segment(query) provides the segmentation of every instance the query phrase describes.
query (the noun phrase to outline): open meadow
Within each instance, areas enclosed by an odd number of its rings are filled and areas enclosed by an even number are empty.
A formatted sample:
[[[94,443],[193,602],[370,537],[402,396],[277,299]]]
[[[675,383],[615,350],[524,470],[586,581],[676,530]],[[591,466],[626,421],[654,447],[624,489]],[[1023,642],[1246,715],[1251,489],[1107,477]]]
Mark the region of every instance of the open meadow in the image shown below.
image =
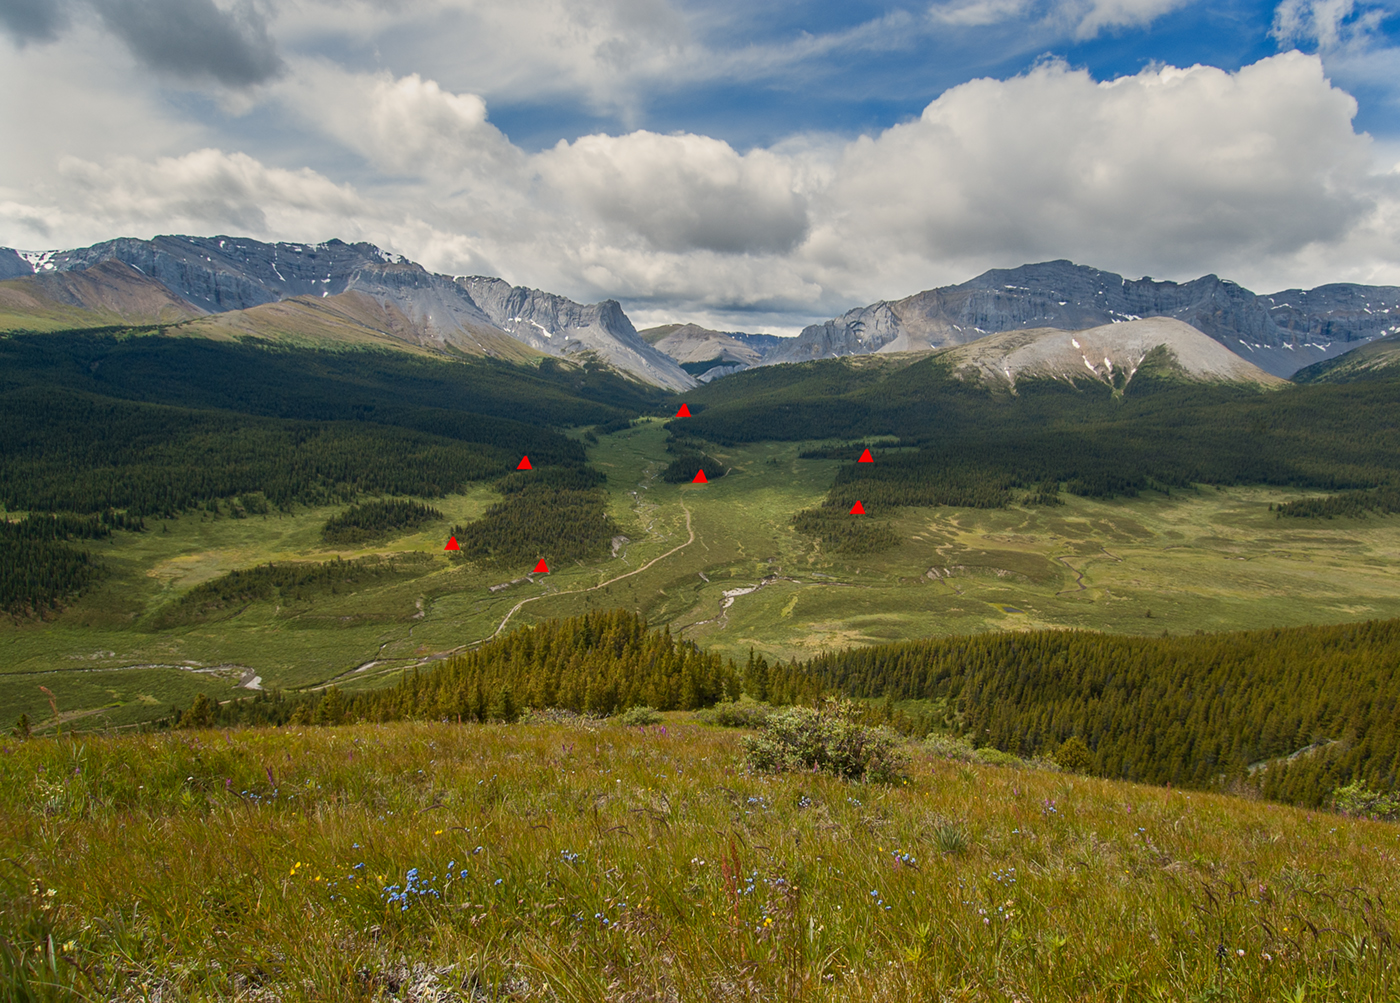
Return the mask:
[[[584,719],[513,725],[409,724],[74,737],[9,744],[0,756],[0,888],[6,920],[0,962],[7,998],[149,1000],[1036,1000],[1392,1000],[1397,992],[1394,929],[1400,835],[1394,826],[1232,798],[941,758],[912,743],[906,782],[857,784],[823,774],[755,775],[744,768],[739,734],[675,714],[643,729]]]
[[[750,649],[785,660],[852,645],[997,629],[1084,628],[1134,634],[1173,634],[1400,617],[1400,582],[1391,569],[1400,550],[1400,526],[1393,516],[1335,519],[1278,519],[1269,505],[1302,496],[1291,489],[1211,487],[1106,501],[1062,495],[1065,504],[1049,507],[1018,504],[1005,509],[903,508],[889,521],[902,542],[884,553],[854,556],[828,552],[791,526],[792,514],[821,502],[838,462],[797,458],[803,444],[765,443],[714,452],[730,472],[706,485],[663,483],[666,432],[654,421],[602,437],[589,450],[589,462],[608,476],[608,512],[621,529],[611,557],[551,565],[550,575],[488,570],[448,559],[442,549],[449,527],[478,517],[498,496],[486,485],[430,502],[445,518],[371,546],[329,547],[320,538],[320,526],[343,505],[237,518],[199,511],[84,544],[107,563],[111,573],[54,619],[7,620],[0,628],[0,665],[8,678],[0,713],[9,722],[23,711],[37,724],[53,717],[41,684],[55,694],[61,717],[92,726],[129,724],[161,716],[205,690],[226,699],[240,686],[361,688],[523,624],[601,609],[628,608],[715,652],[742,661]],[[162,623],[159,614],[192,588],[233,571],[275,561],[318,561],[413,554],[419,559],[362,586],[315,589],[296,601],[256,600],[196,622]]]

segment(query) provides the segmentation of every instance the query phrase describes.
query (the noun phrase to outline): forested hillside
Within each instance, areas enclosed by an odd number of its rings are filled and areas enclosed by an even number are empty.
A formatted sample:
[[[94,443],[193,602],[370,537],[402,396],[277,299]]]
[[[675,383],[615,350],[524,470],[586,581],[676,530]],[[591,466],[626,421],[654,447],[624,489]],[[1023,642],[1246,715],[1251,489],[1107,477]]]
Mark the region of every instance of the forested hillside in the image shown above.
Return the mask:
[[[100,575],[100,566],[88,551],[70,545],[70,541],[103,539],[111,535],[113,529],[144,530],[143,520],[109,510],[95,515],[87,516],[33,514],[16,521],[0,520],[0,610],[16,615],[36,613],[54,609],[62,598],[80,591]]]
[[[25,386],[62,387],[114,398],[286,418],[325,420],[368,420],[450,435],[454,426],[434,427],[433,421],[451,421],[449,415],[473,415],[471,427],[487,427],[480,416],[542,427],[592,424],[641,413],[664,413],[670,394],[623,378],[609,369],[545,359],[536,368],[476,357],[450,361],[377,350],[325,351],[169,337],[144,330],[0,336],[0,393]]]
[[[1021,380],[1014,395],[956,379],[939,358],[931,357],[899,369],[854,366],[842,359],[813,363],[806,374],[742,373],[696,391],[696,416],[669,423],[678,434],[723,444],[773,439],[845,438],[852,445],[809,452],[810,457],[855,459],[861,437],[897,436],[900,450],[880,455],[876,464],[842,467],[826,505],[844,512],[858,499],[867,504],[1001,507],[1016,499],[1052,503],[1060,488],[1088,497],[1130,496],[1149,488],[1172,490],[1203,483],[1277,485],[1331,490],[1368,489],[1400,482],[1400,425],[1392,419],[1400,381],[1385,380],[1262,391],[1253,387],[1186,383],[1139,374],[1122,395],[1089,383],[1076,387],[1054,380]]]
[[[660,402],[664,395],[599,368],[545,361],[535,369],[488,360],[438,361],[388,352],[285,350],[113,330],[101,333],[0,336],[0,506],[11,512],[123,513],[133,521],[202,509],[240,517],[277,508],[353,501],[367,494],[438,497],[463,490],[471,482],[506,476],[527,453],[539,469],[582,470],[585,448],[556,430],[556,426],[625,422]],[[98,561],[54,538],[11,527],[0,572],[0,606],[13,613],[53,608],[101,574]],[[501,503],[483,526],[491,547],[515,553],[525,544],[497,533],[505,523],[527,526],[532,534],[577,541],[568,556],[592,555],[611,534],[597,499],[521,496]],[[364,543],[386,527],[411,525],[402,501],[348,515],[328,528],[327,543]]]
[[[1026,757],[1051,755],[1069,738],[1079,736],[1091,752],[1090,772],[1107,777],[1199,788],[1234,784],[1254,788],[1273,800],[1317,806],[1337,787],[1357,781],[1383,791],[1395,788],[1400,764],[1400,621],[1386,621],[1170,638],[1147,638],[1064,631],[1002,633],[920,640],[844,651],[772,670],[769,685],[786,692],[828,688],[861,697],[924,700],[946,708],[946,723],[981,744]]]

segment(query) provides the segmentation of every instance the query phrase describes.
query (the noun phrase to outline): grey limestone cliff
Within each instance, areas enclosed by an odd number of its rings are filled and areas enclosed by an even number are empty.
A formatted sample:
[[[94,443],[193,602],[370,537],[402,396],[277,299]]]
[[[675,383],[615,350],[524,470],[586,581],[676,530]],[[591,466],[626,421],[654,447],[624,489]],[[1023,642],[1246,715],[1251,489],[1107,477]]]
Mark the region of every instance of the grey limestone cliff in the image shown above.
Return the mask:
[[[543,353],[563,357],[590,352],[611,365],[668,389],[679,390],[696,386],[696,381],[673,360],[643,340],[616,300],[584,305],[554,294],[513,285],[499,278],[477,276],[460,278],[455,281],[477,302],[497,327]]]

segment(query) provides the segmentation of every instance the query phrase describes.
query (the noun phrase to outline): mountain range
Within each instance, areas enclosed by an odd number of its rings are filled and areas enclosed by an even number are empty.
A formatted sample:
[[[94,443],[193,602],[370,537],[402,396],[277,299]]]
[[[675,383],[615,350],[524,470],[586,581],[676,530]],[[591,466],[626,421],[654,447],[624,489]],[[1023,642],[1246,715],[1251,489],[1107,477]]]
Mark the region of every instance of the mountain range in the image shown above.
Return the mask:
[[[129,303],[157,299],[156,286],[177,298],[144,315],[128,310],[127,322],[166,323],[216,315],[220,321],[193,320],[193,333],[227,333],[280,338],[306,333],[355,342],[375,341],[515,359],[544,355],[600,362],[646,382],[676,391],[694,386],[696,381],[673,360],[645,343],[615,300],[585,306],[549,293],[510,285],[499,278],[443,276],[369,244],[333,240],[317,244],[270,243],[231,237],[160,236],[149,240],[121,238],[74,250],[31,253],[0,249],[0,275],[11,278],[0,291],[0,309],[13,313],[25,296],[46,308],[55,325],[64,321],[62,306],[92,306],[101,312],[102,302],[62,293],[66,275],[91,273],[97,267],[124,280]],[[132,274],[120,273],[111,263],[125,265]]]
[[[1060,260],[1006,269],[992,269],[962,284],[924,291],[896,301],[880,301],[804,329],[799,336],[765,356],[764,364],[883,352],[925,351],[965,344],[995,333],[1020,329],[1047,328],[1074,331],[1151,317],[1169,317],[1185,322],[1267,372],[1285,378],[1304,367],[1342,354],[1369,340],[1400,331],[1400,288],[1331,283],[1311,290],[1292,289],[1262,296],[1212,274],[1184,283],[1124,278],[1119,275]]]
[[[13,330],[133,324],[177,325],[188,334],[214,338],[247,337],[284,342],[345,343],[454,354],[485,355],[521,362],[548,356],[607,366],[649,384],[678,391],[753,367],[846,356],[946,350],[1008,332],[1095,331],[1085,339],[1102,355],[1059,358],[1064,348],[1028,350],[1029,341],[994,340],[958,363],[1014,380],[1016,359],[1049,370],[1141,355],[1140,334],[1182,331],[1157,325],[1115,334],[1112,327],[1156,317],[1186,324],[1265,373],[1285,378],[1380,338],[1400,334],[1400,287],[1338,284],[1259,295],[1212,274],[1184,283],[1124,277],[1062,260],[991,270],[966,282],[860,307],[805,329],[795,338],[712,330],[693,324],[670,324],[638,332],[615,299],[587,305],[493,277],[441,275],[368,243],[269,243],[233,237],[158,236],[150,240],[122,238],[68,251],[25,252],[0,247],[0,327]],[[1202,361],[1202,350],[1160,343],[1173,353]],[[1221,356],[1201,365],[1209,374],[1230,371]]]

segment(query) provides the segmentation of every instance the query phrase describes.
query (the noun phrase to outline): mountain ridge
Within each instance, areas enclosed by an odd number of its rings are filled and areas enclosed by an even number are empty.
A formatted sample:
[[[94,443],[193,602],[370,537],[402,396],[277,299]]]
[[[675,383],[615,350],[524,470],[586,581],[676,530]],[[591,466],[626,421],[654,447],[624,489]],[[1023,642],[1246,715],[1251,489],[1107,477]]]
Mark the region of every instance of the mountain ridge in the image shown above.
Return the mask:
[[[520,359],[549,355],[581,361],[596,359],[640,381],[677,391],[696,385],[693,377],[642,341],[616,300],[586,306],[550,293],[513,286],[501,279],[461,278],[437,274],[408,259],[363,242],[267,243],[246,238],[163,235],[148,240],[119,238],[76,249],[42,252],[0,251],[0,274],[16,273],[14,279],[81,274],[116,260],[148,282],[155,281],[191,308],[190,315],[224,316],[298,299],[311,302],[357,292],[378,304],[367,312],[363,303],[343,304],[333,322],[305,305],[195,327],[203,331],[238,330],[261,337],[282,333],[273,329],[272,318],[297,318],[330,337],[343,333],[354,343],[365,335],[355,329],[376,312],[383,318],[377,333],[423,347]],[[514,303],[510,317],[498,310],[494,318],[473,298],[472,289],[492,300]],[[518,317],[549,317],[556,323],[544,337]]]
[[[1290,290],[1262,296],[1212,274],[1184,283],[1128,278],[1061,259],[1006,269],[992,269],[961,284],[926,290],[898,300],[880,301],[804,329],[796,339],[768,354],[763,365],[878,352],[925,351],[951,347],[1007,330],[1045,328],[1073,331],[1152,317],[1180,319],[1270,374],[1286,377],[1309,364],[1340,355],[1361,342],[1400,330],[1400,287],[1329,284],[1310,290]]]

